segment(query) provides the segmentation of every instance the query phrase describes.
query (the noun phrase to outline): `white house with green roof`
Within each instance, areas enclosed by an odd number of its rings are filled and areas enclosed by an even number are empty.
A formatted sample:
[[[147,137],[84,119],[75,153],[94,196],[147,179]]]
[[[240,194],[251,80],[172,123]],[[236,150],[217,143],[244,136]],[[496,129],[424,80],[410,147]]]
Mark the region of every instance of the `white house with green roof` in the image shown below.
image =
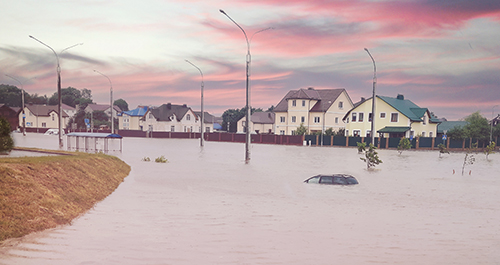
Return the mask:
[[[429,137],[437,137],[437,126],[441,121],[435,118],[427,108],[422,108],[409,100],[405,99],[403,95],[399,95],[396,97],[376,96],[375,107],[375,130],[378,134],[377,137],[410,137],[414,136]],[[372,98],[368,99],[363,99],[359,102],[355,104],[353,108],[344,116],[343,120],[346,124],[346,136],[371,137],[372,102]]]

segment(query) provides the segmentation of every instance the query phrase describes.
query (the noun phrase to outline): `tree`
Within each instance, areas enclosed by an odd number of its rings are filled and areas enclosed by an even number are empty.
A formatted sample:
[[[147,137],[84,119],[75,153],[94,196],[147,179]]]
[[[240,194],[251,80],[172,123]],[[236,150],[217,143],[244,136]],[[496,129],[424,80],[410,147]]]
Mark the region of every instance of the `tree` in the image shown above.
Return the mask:
[[[1,117],[0,118],[0,153],[6,153],[10,152],[13,148],[14,146],[14,142],[10,134],[10,124],[5,118]]]
[[[464,139],[467,137],[466,132],[464,128],[460,126],[456,126],[447,132],[447,136],[451,139],[460,140]]]
[[[488,156],[493,153],[494,153],[495,148],[496,146],[496,144],[493,140],[486,148],[484,152],[486,155],[486,159],[488,159]]]
[[[480,140],[487,140],[489,139],[490,131],[489,121],[478,112],[475,112],[470,115],[465,118],[465,121],[469,122],[468,123],[468,124],[464,126],[465,133],[467,138],[472,138]]]
[[[297,136],[298,135],[303,135],[307,132],[307,128],[305,127],[303,123],[301,123],[295,132]]]
[[[409,140],[408,138],[402,138],[399,143],[397,149],[400,155],[401,155],[403,151],[411,149],[412,145]]]
[[[118,99],[114,101],[113,105],[115,105],[119,107],[122,111],[127,111],[129,110],[128,105],[128,104],[125,100],[121,99]]]
[[[237,132],[237,122],[246,115],[246,107],[245,107],[241,109],[229,109],[224,112],[222,116],[223,120],[222,128],[227,130],[229,132]],[[257,109],[253,108],[251,110],[251,114],[255,113],[256,112],[260,112],[264,111],[260,108]]]
[[[370,169],[381,163],[383,163],[378,156],[378,154],[376,151],[377,148],[372,144],[370,143],[368,147],[368,149],[366,149],[366,143],[359,143],[358,141],[358,153],[363,153],[364,151],[365,157],[361,157],[360,159],[367,163],[367,169]]]
[[[475,148],[477,148],[477,143],[474,143],[467,151],[465,155],[463,164],[462,169],[462,177],[464,174],[464,170],[466,165],[471,165],[475,162],[475,158],[473,154],[472,153]]]
[[[89,105],[88,104],[92,103],[91,95],[91,91],[87,89],[84,89],[81,91],[77,89],[72,87],[67,87],[69,88],[65,88],[61,89],[61,91],[62,103],[63,103],[70,106],[75,107],[78,105],[85,104]],[[58,94],[59,93],[55,92],[54,93],[49,99],[49,105],[58,105]]]

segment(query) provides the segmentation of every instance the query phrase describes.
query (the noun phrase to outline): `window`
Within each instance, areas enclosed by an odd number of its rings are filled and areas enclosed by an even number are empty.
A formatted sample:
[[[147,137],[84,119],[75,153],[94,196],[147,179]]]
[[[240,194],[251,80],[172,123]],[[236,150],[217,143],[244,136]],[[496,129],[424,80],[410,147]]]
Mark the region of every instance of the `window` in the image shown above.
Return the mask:
[[[316,177],[311,178],[306,182],[308,183],[319,183],[320,177],[318,176],[314,176]]]
[[[354,137],[359,137],[360,135],[360,130],[353,130],[353,133]]]
[[[349,136],[349,130],[345,130],[345,136]]]
[[[304,100],[302,100],[302,106],[305,107],[305,105],[306,101]]]
[[[210,132],[210,127],[206,127],[205,130],[205,132]]]
[[[190,118],[190,114],[187,114],[186,119],[187,120],[189,121],[191,117]]]
[[[423,125],[426,125],[427,123],[427,116],[424,115],[423,120]]]
[[[333,184],[333,177],[331,176],[322,176],[319,183],[322,183]]]
[[[339,120],[338,117],[335,117],[335,122],[337,125]]]
[[[359,122],[363,122],[364,120],[364,113],[360,112],[359,115],[359,119],[358,120]]]
[[[293,100],[292,102],[292,106],[294,106],[295,108],[296,104],[296,100]]]
[[[320,123],[320,117],[314,117],[314,123]]]
[[[51,114],[52,121],[56,120],[55,119],[55,115],[53,114]]]
[[[352,113],[352,117],[351,121],[354,122],[356,122],[357,118],[356,113]]]
[[[366,137],[371,137],[371,130],[367,130],[366,133]]]
[[[338,104],[338,108],[341,109],[343,109],[343,103],[341,100]]]
[[[46,123],[44,122],[42,122],[42,127],[45,128],[46,127]]]
[[[280,130],[280,134],[283,135],[285,135],[285,131],[284,130]]]
[[[149,125],[149,127],[148,131],[151,131],[152,133],[153,129],[153,125]]]
[[[171,129],[171,132],[175,132],[175,126],[172,125],[170,129]]]
[[[369,113],[369,122],[372,122],[372,115],[373,117],[372,113]]]
[[[426,137],[426,133],[424,132],[422,132],[422,137]]]
[[[303,115],[301,118],[301,123],[304,123],[305,121],[305,117]]]
[[[189,132],[193,132],[193,128],[194,127],[190,126]]]
[[[184,132],[187,132],[187,128],[188,127],[184,126]]]
[[[433,137],[433,132],[429,132],[429,137]]]
[[[414,135],[414,131],[412,131],[414,130],[410,131],[410,139],[413,139]]]
[[[285,117],[283,116],[280,117],[280,122],[283,123],[285,123]]]
[[[391,113],[391,122],[398,122],[398,113]]]
[[[292,116],[292,123],[295,123],[296,121],[296,116]]]
[[[386,117],[386,113],[380,113],[380,118],[385,118]]]

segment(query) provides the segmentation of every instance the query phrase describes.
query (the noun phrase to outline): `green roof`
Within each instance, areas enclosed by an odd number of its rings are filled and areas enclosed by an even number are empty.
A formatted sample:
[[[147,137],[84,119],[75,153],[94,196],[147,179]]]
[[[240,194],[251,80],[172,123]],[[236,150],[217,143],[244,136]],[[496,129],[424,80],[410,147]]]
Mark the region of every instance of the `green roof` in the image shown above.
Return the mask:
[[[466,121],[442,121],[437,127],[437,133],[444,133],[445,129],[447,132],[456,127],[462,127],[468,124],[468,122]]]
[[[383,96],[377,96],[391,106],[400,112],[412,121],[423,121],[422,119],[425,113],[429,110],[426,108],[421,108],[409,100],[405,100],[403,96],[399,96],[395,98]],[[439,123],[440,121],[434,117],[430,113],[430,122]]]
[[[387,126],[377,131],[379,133],[404,133],[412,128],[410,127],[403,127],[391,126]]]

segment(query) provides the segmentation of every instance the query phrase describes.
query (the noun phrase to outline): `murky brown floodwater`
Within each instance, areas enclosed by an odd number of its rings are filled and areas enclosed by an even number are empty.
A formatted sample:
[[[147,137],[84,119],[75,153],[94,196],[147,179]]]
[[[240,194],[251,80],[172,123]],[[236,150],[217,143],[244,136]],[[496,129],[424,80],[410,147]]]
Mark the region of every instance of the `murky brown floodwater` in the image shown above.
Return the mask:
[[[476,154],[476,164],[467,167],[467,176],[460,175],[464,154],[456,153],[439,157],[438,151],[426,152],[405,152],[400,156],[395,150],[380,150],[380,157],[384,162],[373,172],[366,171],[356,149],[258,145],[252,145],[251,164],[244,164],[244,144],[206,142],[205,148],[201,149],[197,140],[147,139],[125,138],[124,153],[116,155],[133,167],[131,173],[115,192],[71,225],[27,236],[14,246],[0,248],[0,264],[231,264],[486,264],[500,264],[500,154],[492,154],[487,162],[484,154]],[[317,173],[350,173],[359,179],[360,185],[350,187],[324,186],[302,183],[305,179]],[[15,135],[16,145],[56,149],[57,137],[29,134],[27,136]],[[166,164],[140,161],[147,156],[153,160],[162,154],[170,161]]]

